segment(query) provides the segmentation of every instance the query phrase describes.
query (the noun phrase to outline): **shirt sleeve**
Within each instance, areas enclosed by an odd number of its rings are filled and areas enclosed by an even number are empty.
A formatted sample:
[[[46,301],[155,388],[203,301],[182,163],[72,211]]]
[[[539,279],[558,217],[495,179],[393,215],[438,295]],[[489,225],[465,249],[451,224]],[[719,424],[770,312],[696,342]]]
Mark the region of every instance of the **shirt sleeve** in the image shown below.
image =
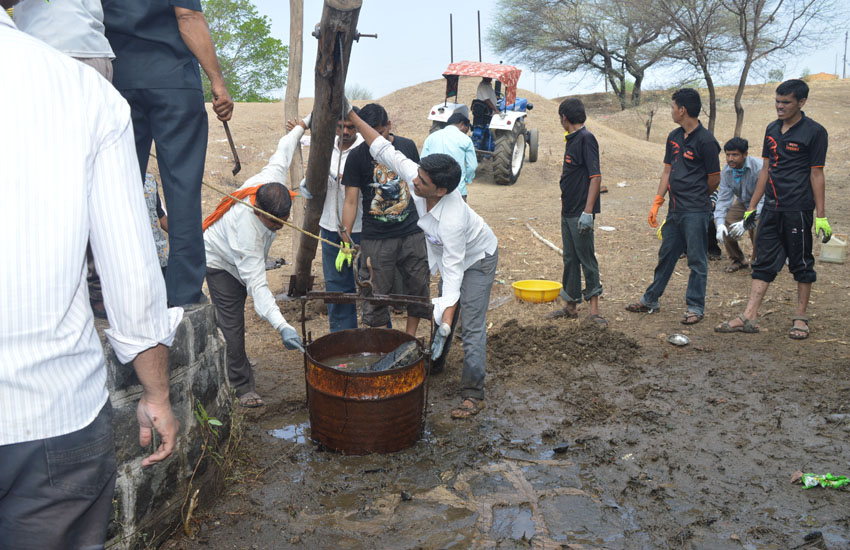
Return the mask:
[[[672,149],[671,145],[672,141],[669,135],[665,145],[665,155],[663,161],[663,163],[668,165],[672,163]]]
[[[598,143],[595,137],[591,134],[584,139],[582,155],[584,156],[583,161],[587,169],[589,178],[601,176],[601,172]]]
[[[826,129],[821,127],[815,134],[810,146],[810,151],[811,167],[821,167],[825,166],[826,157],[828,145],[828,135]]]
[[[203,11],[200,0],[169,0],[169,5],[173,7],[179,7],[201,12]]]
[[[476,156],[474,145],[472,141],[468,136],[463,136],[466,137],[464,148],[466,167],[467,183],[471,182],[475,177],[478,166],[477,155]]]
[[[362,178],[363,168],[363,163],[367,160],[360,147],[350,151],[345,160],[345,169],[343,170],[342,185],[348,187],[355,187],[360,188],[360,183]]]
[[[437,324],[441,324],[444,311],[458,302],[464,273],[463,264],[466,253],[466,240],[465,233],[462,223],[455,217],[448,218],[444,216],[441,220],[437,235],[442,243],[442,249],[440,274],[442,282],[442,291],[441,296],[432,300],[434,307],[434,319]]]
[[[280,139],[276,150],[265,167],[257,174],[247,180],[244,186],[250,186],[268,183],[280,183],[285,185],[287,181],[287,173],[297,147],[300,147],[300,138],[303,136],[304,130],[300,125],[296,125],[292,130]]]
[[[430,136],[425,140],[421,154],[422,157],[425,157],[429,155],[434,153],[431,147],[433,143],[432,135],[428,135]]]
[[[769,134],[765,133],[763,144],[762,154],[761,155],[763,159],[769,159],[770,157],[770,151],[768,135]]]
[[[701,154],[703,158],[704,168],[707,175],[719,174],[721,171],[719,160],[720,147],[717,141],[712,138],[704,142],[701,149]]]
[[[103,289],[104,301],[111,325],[105,332],[120,362],[127,364],[134,360],[139,353],[160,344],[170,346],[183,315],[182,308],[167,308],[165,287],[154,242],[143,188],[139,181],[139,173],[129,109],[124,101],[117,105],[117,92],[113,98],[111,94],[105,94],[104,100],[91,102],[106,106],[100,113],[121,113],[118,120],[105,120],[106,115],[100,114],[99,125],[105,130],[94,162],[89,198],[90,242]]]
[[[258,233],[256,228],[244,222],[237,225],[237,231],[227,231],[228,243],[233,251],[235,264],[241,280],[245,283],[248,294],[253,298],[255,311],[278,331],[290,326],[283,317],[269,288],[266,275],[265,264],[265,245],[262,234]],[[245,210],[242,214],[241,220],[254,215],[252,211]]]
[[[734,197],[734,192],[730,181],[734,177],[732,171],[728,165],[721,170],[720,182],[715,193],[717,194],[714,215],[717,224],[725,224],[725,220],[727,212],[733,201]]]

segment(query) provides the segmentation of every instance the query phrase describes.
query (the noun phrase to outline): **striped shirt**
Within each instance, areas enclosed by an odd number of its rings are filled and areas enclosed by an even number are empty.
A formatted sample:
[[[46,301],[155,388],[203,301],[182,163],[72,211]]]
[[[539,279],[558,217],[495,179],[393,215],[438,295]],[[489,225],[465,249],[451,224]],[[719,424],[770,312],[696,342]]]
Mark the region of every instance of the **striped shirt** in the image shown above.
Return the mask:
[[[170,345],[183,314],[181,309],[166,310],[165,289],[149,224],[138,167],[128,104],[95,70],[18,31],[4,11],[0,13],[0,51],[15,53],[0,56],[0,74],[5,75],[0,97],[4,110],[0,122],[0,180],[7,196],[0,203],[0,216],[5,226],[0,279],[0,445],[37,440],[75,432],[91,423],[107,399],[105,360],[88,299],[85,252],[90,239],[111,325],[106,332],[119,360],[128,364],[140,352],[161,343]]]

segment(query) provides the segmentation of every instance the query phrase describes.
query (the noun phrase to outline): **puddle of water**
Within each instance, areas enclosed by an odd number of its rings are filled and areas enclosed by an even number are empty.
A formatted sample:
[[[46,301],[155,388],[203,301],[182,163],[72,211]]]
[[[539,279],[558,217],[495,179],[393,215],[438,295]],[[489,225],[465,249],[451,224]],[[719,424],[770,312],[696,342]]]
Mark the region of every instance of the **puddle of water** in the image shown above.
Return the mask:
[[[282,428],[269,430],[268,433],[273,437],[297,444],[302,444],[306,442],[307,436],[307,432],[309,429],[309,422],[303,422],[305,423],[289,425]]]
[[[492,536],[497,539],[506,538],[513,540],[530,540],[536,533],[531,509],[529,505],[525,503],[518,506],[506,506],[500,505],[494,506],[492,511],[493,519],[491,530]]]

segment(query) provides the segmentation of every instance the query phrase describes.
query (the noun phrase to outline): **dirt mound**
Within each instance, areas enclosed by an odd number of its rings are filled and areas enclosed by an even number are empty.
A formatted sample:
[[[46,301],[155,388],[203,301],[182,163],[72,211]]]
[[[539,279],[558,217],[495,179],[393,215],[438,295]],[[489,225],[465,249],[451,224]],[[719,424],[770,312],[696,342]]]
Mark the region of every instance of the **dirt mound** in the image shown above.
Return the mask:
[[[558,370],[592,362],[600,362],[613,365],[624,365],[632,363],[640,347],[636,341],[622,333],[614,330],[600,330],[590,322],[574,323],[556,323],[541,325],[522,325],[515,319],[510,319],[497,330],[488,336],[488,368],[495,376],[501,371],[515,372],[517,367],[530,368],[551,365]]]

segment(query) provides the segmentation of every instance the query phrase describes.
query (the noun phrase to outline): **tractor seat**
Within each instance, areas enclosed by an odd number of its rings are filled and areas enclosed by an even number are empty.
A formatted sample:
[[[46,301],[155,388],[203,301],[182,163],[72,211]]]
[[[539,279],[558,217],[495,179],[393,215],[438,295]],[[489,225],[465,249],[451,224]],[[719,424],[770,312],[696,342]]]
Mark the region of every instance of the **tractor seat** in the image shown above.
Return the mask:
[[[483,101],[475,98],[471,103],[471,109],[473,117],[473,127],[486,127],[490,123],[493,113],[492,109]]]

